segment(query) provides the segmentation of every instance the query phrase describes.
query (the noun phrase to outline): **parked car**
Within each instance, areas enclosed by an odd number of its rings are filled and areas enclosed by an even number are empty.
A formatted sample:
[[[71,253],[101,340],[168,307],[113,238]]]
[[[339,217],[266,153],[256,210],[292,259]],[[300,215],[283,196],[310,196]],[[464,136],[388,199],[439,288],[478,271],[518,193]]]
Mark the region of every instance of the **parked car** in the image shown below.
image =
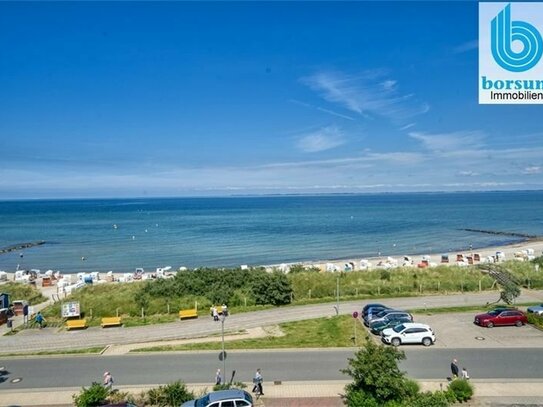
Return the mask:
[[[483,327],[491,328],[495,326],[499,326],[512,325],[521,326],[527,323],[527,318],[525,314],[521,311],[513,309],[502,308],[500,309],[496,309],[484,314],[480,314],[476,315],[474,319],[474,323]]]
[[[246,391],[238,389],[217,391],[209,393],[198,399],[188,401],[182,404],[181,407],[254,407],[252,396]]]
[[[399,310],[391,309],[382,309],[375,313],[368,314],[367,318],[364,320],[364,324],[369,327],[371,322],[371,321],[385,317],[388,313],[393,312]]]
[[[391,328],[384,329],[381,333],[381,338],[384,343],[393,345],[394,346],[398,346],[402,344],[416,344],[420,343],[426,346],[430,346],[437,340],[434,332],[428,325],[419,323],[410,323],[403,323]]]
[[[383,309],[388,308],[387,306],[382,304],[376,303],[369,303],[364,306],[362,310],[362,317],[364,317],[368,312],[370,308],[381,308]]]
[[[369,327],[372,328],[375,323],[382,322],[397,320],[406,319],[410,322],[413,322],[413,318],[411,314],[405,311],[401,311],[395,310],[394,311],[388,312],[384,317],[372,319],[369,324]]]
[[[391,309],[391,308],[384,306],[375,306],[368,308],[368,309],[365,315],[363,313],[363,321],[366,326],[367,326],[369,321],[373,318],[379,313],[384,310]]]
[[[408,322],[412,322],[412,320],[410,319],[399,319],[401,320],[382,321],[372,324],[371,328],[370,328],[372,333],[376,335],[380,335],[383,330],[388,328],[392,328],[396,326],[397,325]]]
[[[538,315],[543,316],[543,304],[540,304],[540,305],[528,307],[527,310],[528,313],[534,313]]]

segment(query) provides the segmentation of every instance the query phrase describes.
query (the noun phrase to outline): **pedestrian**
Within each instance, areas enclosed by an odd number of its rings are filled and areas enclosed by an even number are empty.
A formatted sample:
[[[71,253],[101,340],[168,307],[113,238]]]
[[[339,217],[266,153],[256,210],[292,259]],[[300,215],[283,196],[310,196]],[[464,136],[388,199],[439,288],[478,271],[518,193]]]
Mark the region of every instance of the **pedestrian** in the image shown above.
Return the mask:
[[[109,371],[106,371],[103,376],[103,383],[104,387],[110,390],[112,389],[113,384],[114,380],[113,377]]]
[[[262,383],[263,382],[263,378],[261,374],[261,370],[257,368],[255,375],[253,379],[253,383],[254,385],[252,391],[257,393],[257,395],[264,396]]]
[[[454,379],[458,378],[459,372],[458,364],[457,363],[457,359],[453,359],[450,366],[452,375],[452,379]]]
[[[222,315],[226,317],[228,316],[228,309],[226,304],[223,304],[221,308],[222,311]]]
[[[219,321],[219,315],[216,307],[214,305],[212,309],[212,310],[214,321]]]
[[[45,320],[41,312],[38,312],[35,318],[36,323],[38,324],[40,329],[42,329],[45,322]]]
[[[462,367],[461,378],[464,380],[469,380],[470,378],[466,368],[464,367]]]
[[[215,378],[215,384],[217,385],[221,385],[222,382],[221,371],[222,370],[218,369],[217,370]]]

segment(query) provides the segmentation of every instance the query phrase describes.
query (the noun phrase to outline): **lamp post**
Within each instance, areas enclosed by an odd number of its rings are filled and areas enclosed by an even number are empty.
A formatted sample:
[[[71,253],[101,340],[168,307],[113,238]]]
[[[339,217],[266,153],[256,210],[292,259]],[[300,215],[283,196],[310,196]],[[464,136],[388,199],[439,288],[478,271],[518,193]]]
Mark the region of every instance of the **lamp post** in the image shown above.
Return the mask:
[[[336,290],[337,296],[337,305],[336,310],[338,316],[339,314],[339,284],[339,280],[340,276],[338,273],[337,280],[337,286]]]
[[[226,317],[224,310],[221,315],[221,326],[222,346],[222,351],[221,356],[222,354],[223,368],[223,384],[227,383],[226,382],[226,354],[225,350],[224,333],[224,324]]]

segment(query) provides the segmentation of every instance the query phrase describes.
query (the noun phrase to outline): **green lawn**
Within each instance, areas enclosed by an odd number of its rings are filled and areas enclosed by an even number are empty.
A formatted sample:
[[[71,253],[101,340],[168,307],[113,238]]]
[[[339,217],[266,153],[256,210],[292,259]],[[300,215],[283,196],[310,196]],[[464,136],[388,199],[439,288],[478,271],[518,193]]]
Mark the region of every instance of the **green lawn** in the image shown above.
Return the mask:
[[[44,351],[24,353],[0,353],[0,357],[19,356],[51,355],[86,354],[97,354],[101,353],[104,349],[104,347],[91,347],[89,348],[76,349],[72,349],[53,351]]]
[[[284,323],[279,325],[285,335],[279,337],[271,336],[264,338],[235,340],[226,342],[226,349],[298,348],[339,347],[350,347],[355,346],[354,339],[354,329],[356,325],[357,346],[363,345],[367,333],[360,321],[356,321],[350,316],[340,316],[338,317],[321,318],[294,322]],[[221,341],[213,342],[143,348],[132,351],[136,352],[177,351],[190,350],[221,350]]]

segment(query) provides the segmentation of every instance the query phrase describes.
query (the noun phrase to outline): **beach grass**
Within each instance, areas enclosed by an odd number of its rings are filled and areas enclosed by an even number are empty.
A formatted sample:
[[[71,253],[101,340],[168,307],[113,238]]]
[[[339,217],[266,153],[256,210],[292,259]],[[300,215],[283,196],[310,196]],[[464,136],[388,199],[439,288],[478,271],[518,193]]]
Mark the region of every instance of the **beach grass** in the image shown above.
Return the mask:
[[[48,299],[44,296],[43,296],[39,289],[33,285],[16,282],[8,282],[0,285],[0,292],[10,294],[10,301],[24,300],[28,301],[29,305],[33,305],[40,304]]]
[[[407,297],[432,294],[449,294],[463,292],[475,292],[500,289],[494,280],[476,267],[460,267],[452,265],[421,269],[410,267],[403,267],[387,270],[382,269],[336,273],[302,272],[287,275],[292,291],[292,305],[298,305],[336,301],[336,289],[339,278],[340,300],[363,300],[373,298]],[[134,282],[129,284],[99,284],[83,287],[64,300],[79,301],[81,309],[90,326],[99,326],[101,317],[121,316],[126,327],[176,321],[180,309],[191,309],[197,306],[200,316],[207,314],[212,303],[206,296],[183,295],[171,290],[150,290],[148,285],[156,282]],[[508,261],[500,265],[505,268],[526,288],[543,289],[543,272],[536,272],[533,263],[529,262]],[[239,292],[235,290],[228,304],[231,311],[237,313],[273,308],[272,305],[256,305],[255,300],[250,291]],[[61,303],[57,303],[46,308],[43,312],[46,318],[51,321],[60,320]],[[161,289],[166,288],[175,281],[165,280],[158,282]],[[195,283],[189,281],[193,274],[186,274],[182,283],[189,285]],[[196,272],[194,278],[198,277]]]
[[[276,336],[270,335],[264,338],[245,339],[228,341],[227,349],[266,349],[289,348],[315,348],[360,346],[366,341],[367,332],[360,322],[347,315],[283,323],[278,326],[285,336]],[[136,349],[130,352],[188,351],[197,350],[220,350],[222,345],[220,341],[210,342],[176,345],[167,345]],[[354,338],[355,327],[357,340],[355,345]]]

